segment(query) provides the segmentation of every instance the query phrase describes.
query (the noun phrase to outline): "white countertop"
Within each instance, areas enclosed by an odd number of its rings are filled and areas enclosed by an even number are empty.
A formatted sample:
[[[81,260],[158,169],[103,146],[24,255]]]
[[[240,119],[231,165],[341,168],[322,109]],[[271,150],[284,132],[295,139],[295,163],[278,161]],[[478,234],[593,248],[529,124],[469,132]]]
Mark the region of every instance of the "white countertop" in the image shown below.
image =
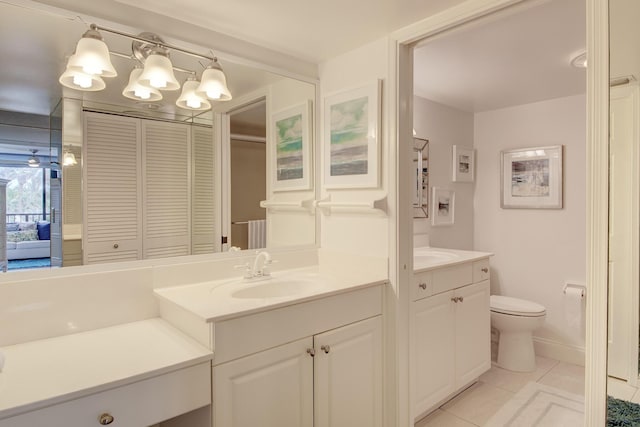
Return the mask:
[[[477,260],[493,256],[493,253],[440,248],[432,247],[418,247],[414,249],[414,263],[413,268],[414,272],[420,272],[442,267],[454,265]]]
[[[155,294],[159,297],[185,309],[208,322],[219,321],[325,297],[365,287],[382,284],[387,281],[387,277],[367,270],[361,270],[354,274],[330,274],[323,272],[317,266],[271,273],[272,277],[265,280],[245,280],[238,278],[206,282],[159,289],[154,290]],[[305,284],[293,294],[276,297],[260,298],[242,298],[234,297],[238,292],[261,285],[284,280],[294,282],[301,282]]]
[[[120,386],[211,360],[213,356],[212,352],[188,337],[160,318],[155,318],[81,333],[24,343],[0,348],[6,357],[6,363],[0,375],[0,419]]]

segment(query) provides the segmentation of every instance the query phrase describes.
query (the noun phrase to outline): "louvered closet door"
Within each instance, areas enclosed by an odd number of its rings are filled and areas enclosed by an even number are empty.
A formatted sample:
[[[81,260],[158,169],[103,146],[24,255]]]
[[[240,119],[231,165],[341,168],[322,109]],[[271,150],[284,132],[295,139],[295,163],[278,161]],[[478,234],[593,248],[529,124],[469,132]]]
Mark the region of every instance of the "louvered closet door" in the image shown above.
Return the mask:
[[[143,244],[144,258],[157,258],[190,254],[191,239],[190,224],[191,220],[190,195],[191,170],[190,163],[190,127],[186,125],[142,120],[143,171]]]
[[[139,183],[141,179],[139,133],[139,120],[130,118],[85,112],[84,131],[85,142],[84,171],[85,216],[84,229],[84,264],[133,260],[142,258],[141,196]]]
[[[209,127],[192,126],[192,133],[192,254],[214,253],[219,250],[216,234],[215,188],[214,183],[216,173],[215,164],[215,154],[213,140],[213,130]]]

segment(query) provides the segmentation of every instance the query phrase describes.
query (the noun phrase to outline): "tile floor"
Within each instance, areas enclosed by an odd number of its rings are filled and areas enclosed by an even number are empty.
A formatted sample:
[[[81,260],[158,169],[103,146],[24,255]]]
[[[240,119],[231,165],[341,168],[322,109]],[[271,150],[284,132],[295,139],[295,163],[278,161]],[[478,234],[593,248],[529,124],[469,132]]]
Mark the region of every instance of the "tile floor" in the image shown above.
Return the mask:
[[[570,364],[542,357],[536,357],[537,369],[531,373],[520,373],[508,371],[494,366],[479,378],[479,381],[426,417],[416,423],[415,427],[474,427],[482,426],[525,385],[529,382],[537,382],[580,395],[584,395],[584,367]]]
[[[624,381],[609,377],[607,385],[607,394],[618,399],[629,401],[635,403],[640,404],[640,389],[629,385]]]

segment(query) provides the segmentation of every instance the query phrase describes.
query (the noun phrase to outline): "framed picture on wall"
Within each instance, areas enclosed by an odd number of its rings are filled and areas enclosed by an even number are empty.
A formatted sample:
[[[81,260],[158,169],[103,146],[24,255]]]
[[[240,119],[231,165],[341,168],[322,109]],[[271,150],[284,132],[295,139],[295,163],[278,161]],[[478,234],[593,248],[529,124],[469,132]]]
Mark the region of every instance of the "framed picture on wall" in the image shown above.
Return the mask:
[[[273,114],[271,119],[272,139],[271,149],[272,179],[272,187],[273,191],[307,190],[311,188],[312,163],[311,158],[311,125],[310,120],[312,107],[311,100]]]
[[[453,163],[452,167],[453,171],[452,182],[473,182],[474,178],[474,149],[465,148],[454,145],[452,148],[452,157]]]
[[[377,80],[367,85],[354,89],[332,94],[324,98],[323,131],[324,148],[323,153],[323,180],[325,188],[371,188],[379,186],[380,116],[381,109],[380,102],[381,80]]]
[[[455,196],[455,192],[450,190],[436,187],[432,187],[432,226],[437,226],[454,225],[454,220]]]
[[[563,145],[536,147],[503,151],[501,153],[501,208],[559,209],[563,208]]]

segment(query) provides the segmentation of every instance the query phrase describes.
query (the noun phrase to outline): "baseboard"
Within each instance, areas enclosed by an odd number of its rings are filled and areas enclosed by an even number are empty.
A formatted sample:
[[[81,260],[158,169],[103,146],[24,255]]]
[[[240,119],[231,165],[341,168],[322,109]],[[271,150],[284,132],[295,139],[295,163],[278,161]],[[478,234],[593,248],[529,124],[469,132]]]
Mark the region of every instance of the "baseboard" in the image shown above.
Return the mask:
[[[533,337],[534,348],[536,355],[582,366],[585,366],[585,348],[581,347],[568,345],[554,341],[538,337]]]

